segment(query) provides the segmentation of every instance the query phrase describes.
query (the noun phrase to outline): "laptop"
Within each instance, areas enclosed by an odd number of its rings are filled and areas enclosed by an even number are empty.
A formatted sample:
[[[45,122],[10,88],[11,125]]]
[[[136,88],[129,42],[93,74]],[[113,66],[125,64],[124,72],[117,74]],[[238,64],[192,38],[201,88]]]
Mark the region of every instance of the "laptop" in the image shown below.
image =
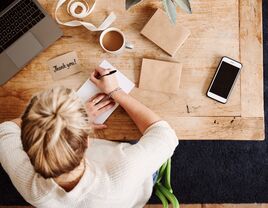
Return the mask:
[[[1,0],[0,5],[0,85],[4,84],[38,54],[49,46],[63,35],[63,34],[57,24],[45,11],[36,0]]]

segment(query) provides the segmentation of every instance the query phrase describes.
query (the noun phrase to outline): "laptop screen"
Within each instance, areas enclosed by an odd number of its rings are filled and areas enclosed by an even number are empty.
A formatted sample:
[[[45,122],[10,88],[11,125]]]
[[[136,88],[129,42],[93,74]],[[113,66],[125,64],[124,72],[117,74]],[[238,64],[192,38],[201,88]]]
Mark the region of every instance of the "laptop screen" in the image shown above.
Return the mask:
[[[1,0],[0,7],[0,12],[1,12],[6,8],[13,2],[16,0],[2,0],[4,1]]]

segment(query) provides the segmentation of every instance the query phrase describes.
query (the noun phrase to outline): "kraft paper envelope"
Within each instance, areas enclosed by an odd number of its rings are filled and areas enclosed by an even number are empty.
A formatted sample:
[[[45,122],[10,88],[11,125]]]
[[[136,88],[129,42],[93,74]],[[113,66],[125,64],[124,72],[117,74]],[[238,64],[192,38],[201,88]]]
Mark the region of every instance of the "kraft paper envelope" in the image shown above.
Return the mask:
[[[162,61],[149,59],[143,59],[141,72],[139,84],[139,88],[166,93],[175,94],[177,94],[179,90],[181,73],[182,69],[182,65],[181,63],[171,62]]]
[[[169,55],[174,56],[177,51],[182,45],[190,35],[190,31],[186,27],[182,26],[177,23],[175,25],[171,23],[167,15],[162,9],[158,9],[142,30],[141,34],[146,37],[157,45],[169,54]]]
[[[74,51],[67,53],[52,59],[48,61],[48,65],[51,73],[54,80],[58,80],[66,77],[79,72],[81,71],[81,69],[78,62],[78,58],[76,52]]]
[[[134,87],[135,86],[133,82],[132,82],[123,74],[117,69],[111,65],[108,61],[104,60],[100,65],[101,68],[108,69],[117,70],[116,74],[115,72],[118,82],[119,86],[127,93],[129,93]],[[95,85],[94,83],[89,80],[87,80],[81,87],[77,92],[78,96],[85,102],[95,95],[101,92]],[[98,116],[94,122],[97,124],[103,124],[118,106],[118,104],[117,103],[114,107]]]

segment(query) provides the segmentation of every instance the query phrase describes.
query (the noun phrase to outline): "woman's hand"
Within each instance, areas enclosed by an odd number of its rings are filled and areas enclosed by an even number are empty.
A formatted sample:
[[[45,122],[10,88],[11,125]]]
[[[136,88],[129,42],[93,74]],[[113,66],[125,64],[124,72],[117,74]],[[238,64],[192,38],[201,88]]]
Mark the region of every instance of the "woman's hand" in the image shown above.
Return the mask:
[[[111,99],[105,100],[101,102],[100,101],[107,95],[103,94],[98,94],[93,97],[86,103],[86,107],[87,113],[90,119],[93,120],[101,114],[106,111],[112,108],[115,104],[115,102]],[[93,123],[92,127],[94,128],[92,129],[102,129],[107,128],[107,125],[103,124],[97,124]]]
[[[101,91],[107,94],[108,94],[114,90],[115,89],[119,87],[115,74],[110,74],[112,75],[105,76],[100,79],[97,79],[98,76],[101,76],[106,74],[110,71],[99,67],[97,68],[96,68],[94,72],[91,74],[90,79]]]

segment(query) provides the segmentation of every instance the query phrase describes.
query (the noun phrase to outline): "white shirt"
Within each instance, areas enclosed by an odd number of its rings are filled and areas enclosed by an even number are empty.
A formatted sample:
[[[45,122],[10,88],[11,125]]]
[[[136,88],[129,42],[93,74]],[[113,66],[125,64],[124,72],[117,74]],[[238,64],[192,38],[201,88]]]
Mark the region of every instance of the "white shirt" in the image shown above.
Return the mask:
[[[20,128],[14,122],[7,122],[0,124],[0,160],[1,164],[11,179],[11,181],[25,200],[34,206],[48,208],[62,208],[60,207],[81,208],[85,207],[92,208],[140,208],[144,206],[150,197],[152,192],[153,184],[152,174],[157,171],[166,160],[171,157],[178,143],[178,138],[166,121],[159,121],[148,128],[138,143],[134,145],[97,139],[89,139],[89,147],[86,153],[87,163],[85,171],[78,184],[68,193],[62,188],[52,179],[45,179],[35,172],[27,154],[22,148]]]

